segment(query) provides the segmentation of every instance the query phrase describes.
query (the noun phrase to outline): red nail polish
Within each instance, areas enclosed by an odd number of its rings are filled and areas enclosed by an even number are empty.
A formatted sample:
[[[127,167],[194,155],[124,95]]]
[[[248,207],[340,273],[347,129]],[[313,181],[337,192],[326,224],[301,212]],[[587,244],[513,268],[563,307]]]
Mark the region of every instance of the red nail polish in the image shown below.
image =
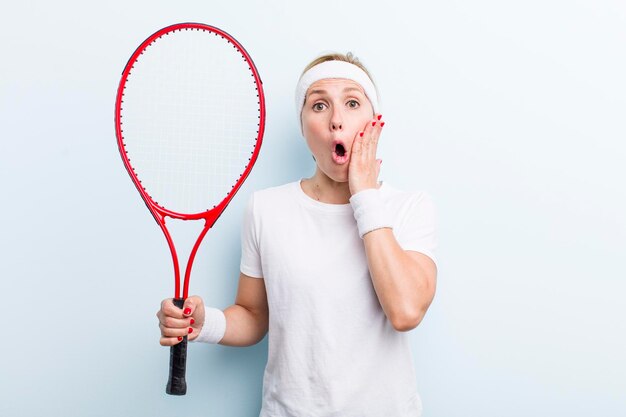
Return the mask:
[[[195,321],[192,317],[190,320],[190,325],[192,325],[196,322]]]
[[[372,127],[376,125],[376,122],[372,122]]]
[[[381,120],[382,116],[383,115],[378,115],[378,120]]]
[[[386,122],[381,122],[380,126],[383,127],[385,123]]]
[[[192,333],[193,332],[193,328],[190,327],[188,330],[188,333]]]
[[[191,309],[190,308],[186,308],[183,313],[186,315],[189,315],[191,313]]]
[[[183,339],[183,337],[179,336],[178,339],[178,341],[182,341]]]

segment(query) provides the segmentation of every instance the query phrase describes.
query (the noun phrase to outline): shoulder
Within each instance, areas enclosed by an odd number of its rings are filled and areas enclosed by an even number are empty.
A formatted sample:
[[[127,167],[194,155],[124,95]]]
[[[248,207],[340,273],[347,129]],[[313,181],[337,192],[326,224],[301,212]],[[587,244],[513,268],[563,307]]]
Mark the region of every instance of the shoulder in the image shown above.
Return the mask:
[[[295,181],[289,183],[258,190],[252,193],[249,204],[257,210],[262,210],[270,206],[274,207],[283,205],[287,200],[292,200],[295,193],[295,187],[299,186],[299,181]]]
[[[256,200],[271,200],[277,198],[283,198],[286,196],[292,195],[294,191],[294,188],[298,185],[297,181],[292,182],[255,191],[253,194],[253,198]]]
[[[437,208],[429,192],[424,190],[406,191],[397,189],[394,187],[385,183],[385,185],[382,190],[386,208],[392,217],[395,226],[400,229],[418,223],[421,225],[436,225],[438,222]]]
[[[429,192],[424,190],[408,191],[398,189],[388,183],[384,183],[381,189],[383,196],[387,205],[399,209],[406,207],[421,207],[434,209],[434,202]]]
[[[427,255],[436,263],[435,250],[437,246],[437,241],[438,217],[436,207],[430,194],[426,191],[402,191],[390,187],[387,191],[387,210],[391,213],[394,233],[401,247],[405,250],[417,251]]]
[[[262,198],[272,197],[279,196],[291,193],[293,188],[298,184],[298,180],[284,184],[270,187],[264,189],[258,190],[254,192],[255,196],[258,196]]]

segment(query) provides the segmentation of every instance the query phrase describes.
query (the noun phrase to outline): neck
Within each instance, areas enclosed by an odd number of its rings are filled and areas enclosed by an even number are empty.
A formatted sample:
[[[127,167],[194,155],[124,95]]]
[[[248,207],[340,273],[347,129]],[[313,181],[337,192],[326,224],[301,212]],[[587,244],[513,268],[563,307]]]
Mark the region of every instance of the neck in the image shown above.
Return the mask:
[[[338,182],[333,180],[323,173],[318,166],[315,173],[312,177],[302,181],[301,186],[304,192],[310,197],[321,202],[329,204],[348,204],[351,196],[348,182]]]

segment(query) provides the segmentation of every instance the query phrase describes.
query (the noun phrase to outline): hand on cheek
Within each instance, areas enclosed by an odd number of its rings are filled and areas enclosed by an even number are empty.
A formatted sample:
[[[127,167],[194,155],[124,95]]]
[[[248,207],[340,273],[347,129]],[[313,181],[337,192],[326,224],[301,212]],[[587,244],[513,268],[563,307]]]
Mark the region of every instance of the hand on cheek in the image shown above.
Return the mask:
[[[378,177],[382,160],[376,159],[377,144],[384,124],[382,120],[382,115],[377,115],[372,120],[368,121],[366,125],[362,131],[357,133],[354,139],[352,147],[348,172],[348,178],[351,196],[367,188],[377,188],[378,184]]]

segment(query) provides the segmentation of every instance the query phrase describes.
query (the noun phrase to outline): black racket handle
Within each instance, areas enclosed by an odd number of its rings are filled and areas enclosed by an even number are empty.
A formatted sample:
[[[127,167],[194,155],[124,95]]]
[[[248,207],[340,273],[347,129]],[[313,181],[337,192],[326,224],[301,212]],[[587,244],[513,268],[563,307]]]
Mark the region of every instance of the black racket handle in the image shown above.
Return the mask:
[[[166,393],[172,395],[186,395],[186,385],[185,375],[186,369],[187,345],[188,340],[187,336],[184,336],[183,340],[170,348],[170,354],[169,377],[166,388]],[[174,305],[180,308],[182,308],[184,304],[184,299],[173,299]]]

